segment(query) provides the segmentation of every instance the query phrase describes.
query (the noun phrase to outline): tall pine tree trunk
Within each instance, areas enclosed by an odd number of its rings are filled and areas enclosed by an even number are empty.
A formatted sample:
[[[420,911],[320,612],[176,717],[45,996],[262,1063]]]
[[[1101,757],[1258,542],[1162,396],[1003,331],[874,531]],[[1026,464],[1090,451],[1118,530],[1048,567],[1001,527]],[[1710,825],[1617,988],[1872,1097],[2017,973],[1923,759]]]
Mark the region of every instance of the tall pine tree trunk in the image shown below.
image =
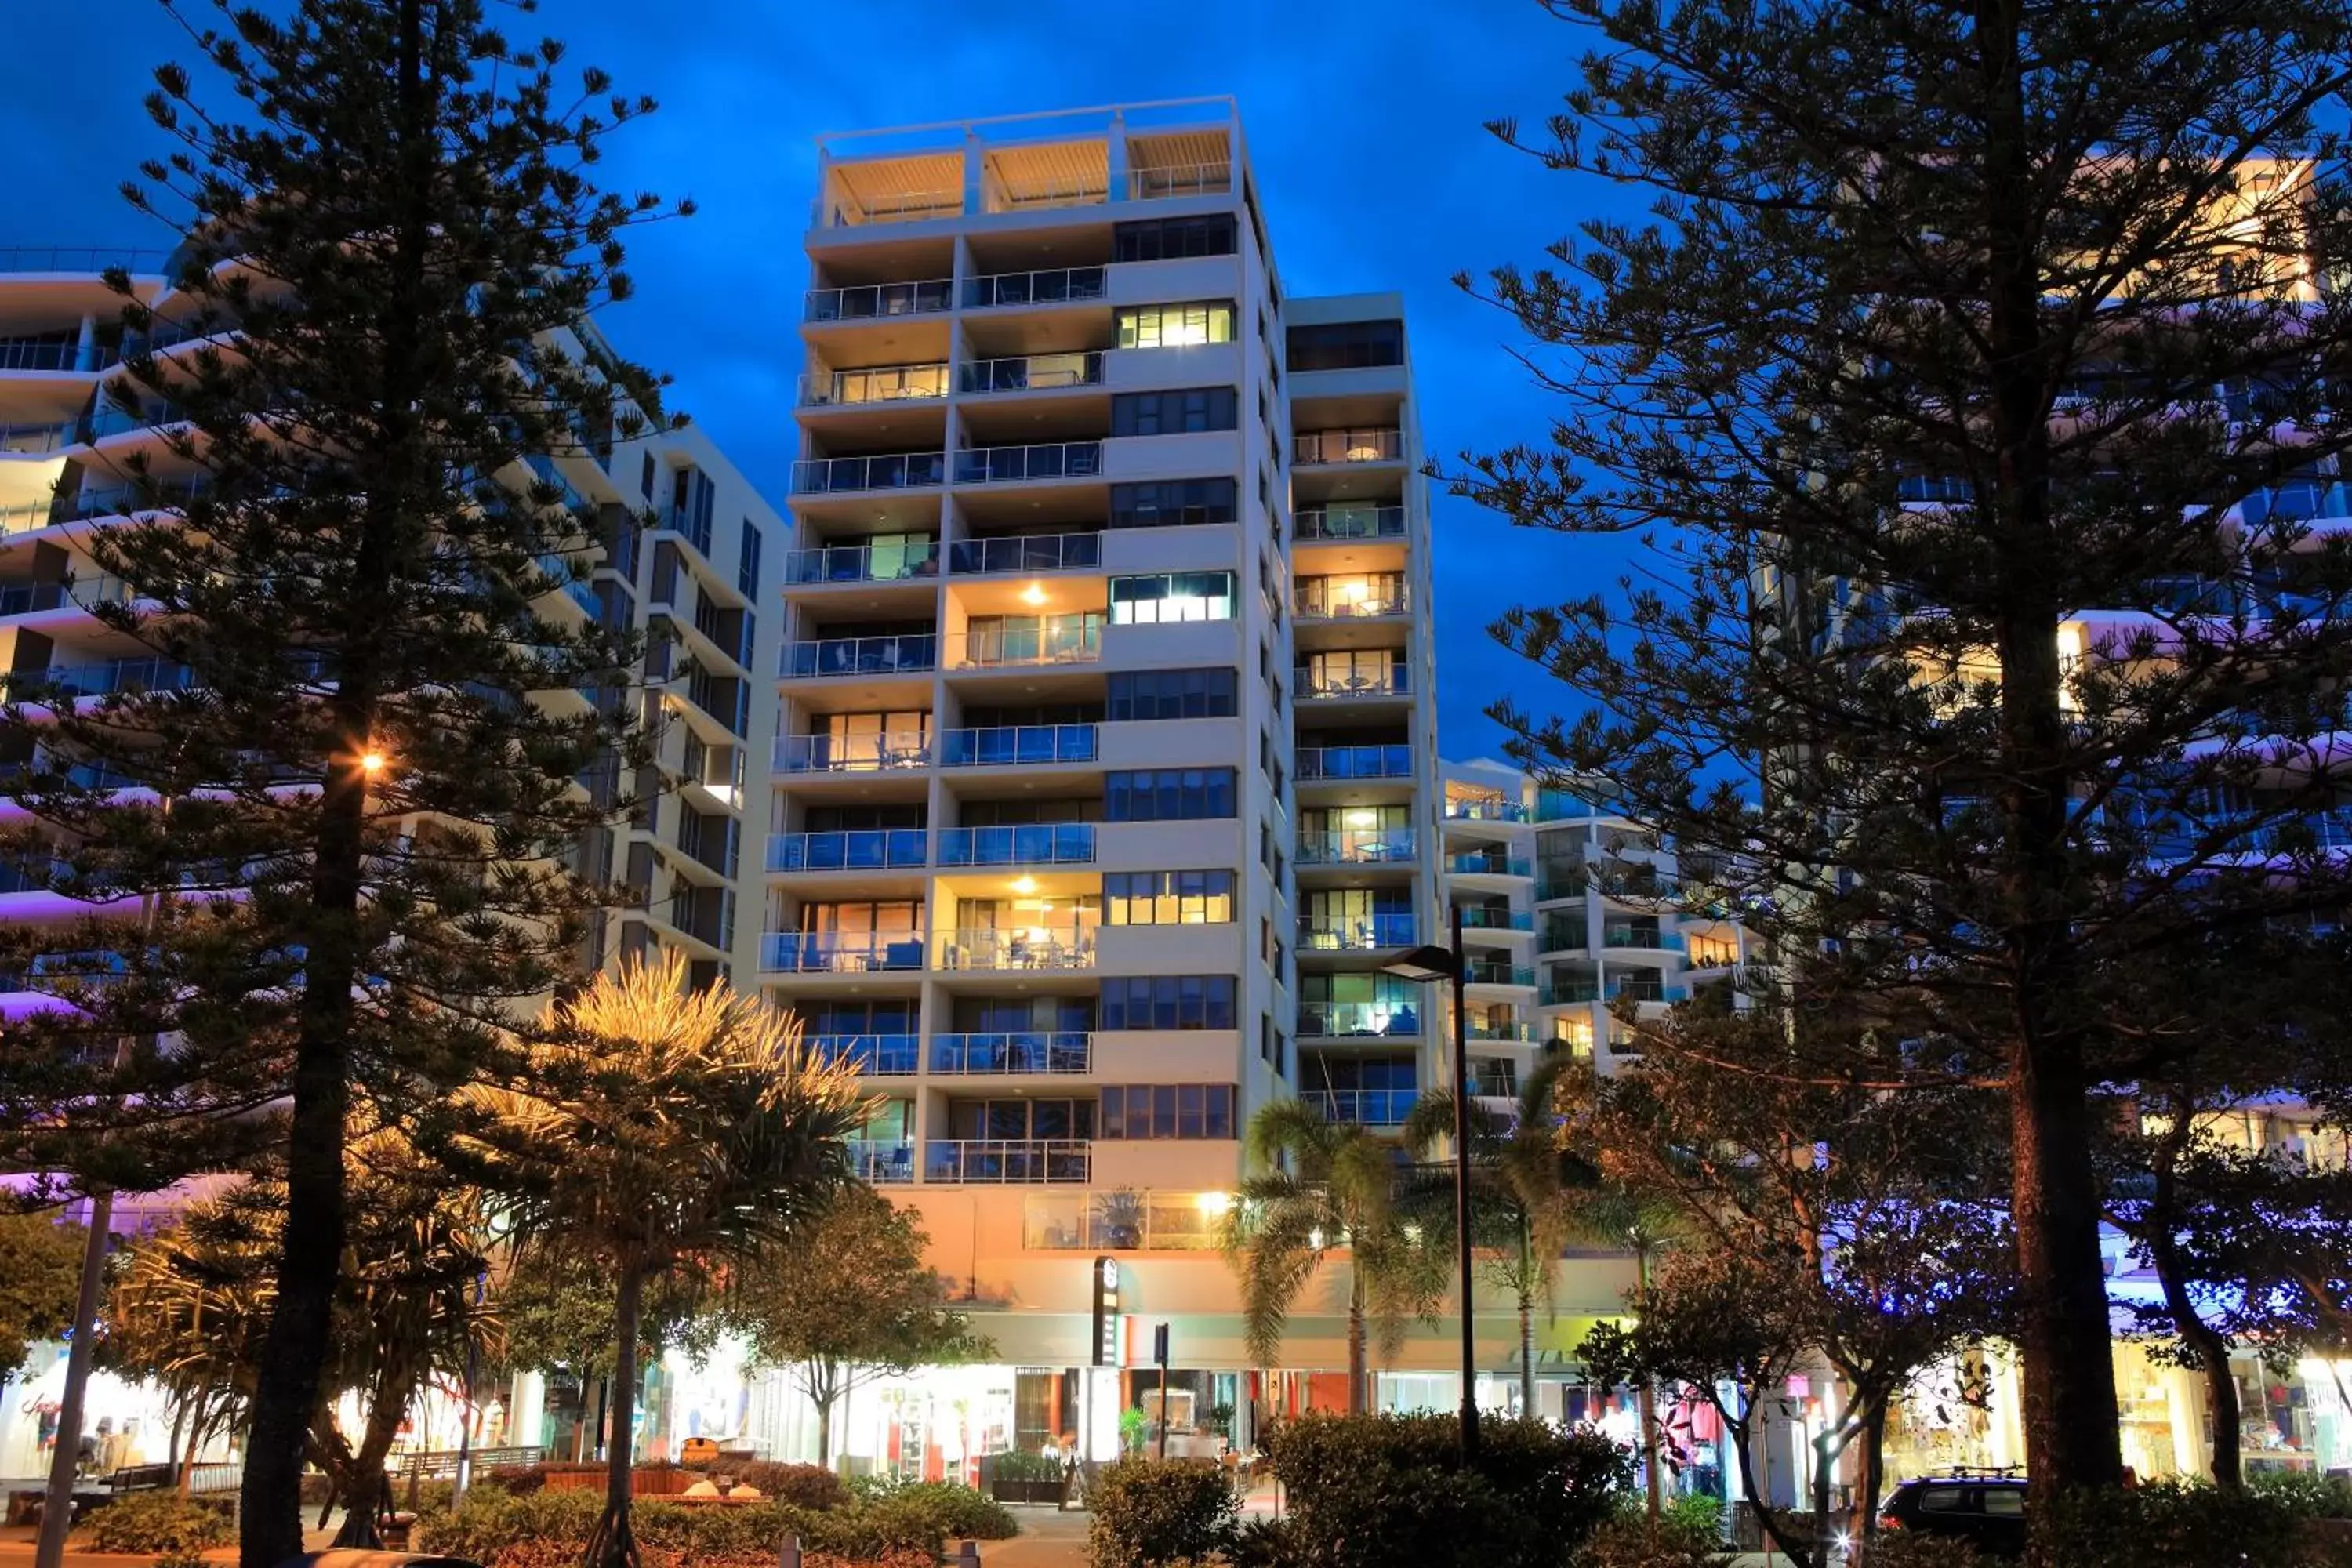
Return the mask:
[[[586,1568],[635,1568],[638,1559],[630,1521],[633,1475],[634,1436],[644,1267],[634,1259],[623,1264],[614,1316],[618,1341],[609,1403],[609,1425],[606,1439],[606,1506],[584,1554]]]
[[[1991,619],[2001,675],[1996,771],[2003,843],[1998,890],[2010,932],[2016,1014],[2011,1059],[2013,1212],[2022,1300],[2022,1423],[2030,1481],[2037,1506],[2066,1489],[2115,1487],[2122,1477],[2105,1282],[2098,1245],[2099,1207],[2089,1148],[2088,1089],[2079,1033],[2055,1016],[2073,998],[2066,889],[2074,876],[2067,847],[2071,778],[2058,648],[2057,549],[2050,511],[2048,413],[2043,377],[2042,282],[2033,211],[2032,143],[2022,97],[2023,0],[1977,0],[1975,31],[1985,113],[1986,326],[1992,375],[1992,426],[1999,451],[1990,518],[2001,547]]]
[[[392,1490],[384,1466],[406,1413],[411,1377],[387,1375],[380,1378],[371,1404],[359,1450],[352,1460],[347,1486],[345,1519],[333,1542],[335,1547],[379,1550],[383,1546],[377,1521],[387,1510]]]
[[[2172,1225],[2177,1199],[2177,1179],[2172,1163],[2179,1150],[2169,1141],[2158,1156],[2149,1222],[2143,1237],[2176,1333],[2196,1356],[2206,1390],[2210,1426],[2210,1457],[2213,1482],[2223,1489],[2236,1491],[2242,1487],[2241,1395],[2231,1367],[2229,1342],[2204,1321],[2191,1295]],[[2184,1138],[2192,1122],[2185,1109],[2176,1115]]]

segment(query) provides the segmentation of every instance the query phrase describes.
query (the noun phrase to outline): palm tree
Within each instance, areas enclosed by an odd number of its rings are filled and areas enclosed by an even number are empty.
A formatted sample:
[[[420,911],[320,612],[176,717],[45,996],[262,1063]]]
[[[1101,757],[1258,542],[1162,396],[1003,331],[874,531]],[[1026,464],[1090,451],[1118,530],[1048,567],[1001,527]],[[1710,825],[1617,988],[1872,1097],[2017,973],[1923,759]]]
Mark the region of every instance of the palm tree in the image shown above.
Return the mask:
[[[1600,1186],[1597,1172],[1559,1144],[1554,1100],[1566,1059],[1557,1058],[1538,1064],[1523,1081],[1509,1115],[1498,1117],[1474,1104],[1468,1118],[1473,1241],[1484,1253],[1484,1271],[1493,1282],[1512,1294],[1519,1316],[1521,1412],[1534,1414],[1534,1313],[1553,1304],[1559,1260],[1565,1249],[1590,1235],[1591,1206]],[[1435,1237],[1450,1246],[1454,1232],[1454,1175],[1450,1163],[1423,1168],[1409,1189],[1406,1209]],[[1456,1104],[1453,1089],[1442,1087],[1423,1096],[1402,1128],[1405,1144],[1423,1159],[1453,1134]]]
[[[1276,1364],[1287,1313],[1321,1263],[1344,1248],[1349,1263],[1348,1344],[1350,1414],[1360,1414],[1368,1402],[1367,1324],[1377,1332],[1383,1354],[1395,1352],[1407,1316],[1429,1314],[1443,1282],[1443,1266],[1402,1221],[1394,1205],[1399,1175],[1396,1147],[1364,1127],[1330,1121],[1305,1101],[1287,1100],[1270,1102],[1252,1117],[1244,1148],[1255,1173],[1243,1181],[1239,1202],[1228,1215],[1223,1245],[1243,1288],[1246,1339],[1251,1355],[1263,1365]]]
[[[763,1003],[737,996],[722,984],[688,993],[683,959],[673,954],[654,964],[631,963],[554,1010],[549,1038],[534,1044],[520,1084],[471,1089],[454,1152],[488,1187],[511,1198],[510,1224],[527,1247],[569,1247],[595,1258],[615,1281],[617,1352],[612,1387],[606,1508],[586,1552],[588,1568],[634,1568],[639,1559],[630,1523],[632,1450],[641,1315],[646,1286],[691,1266],[709,1273],[781,1238],[850,1176],[846,1142],[869,1112],[850,1064],[830,1064],[803,1046],[798,1024]]]

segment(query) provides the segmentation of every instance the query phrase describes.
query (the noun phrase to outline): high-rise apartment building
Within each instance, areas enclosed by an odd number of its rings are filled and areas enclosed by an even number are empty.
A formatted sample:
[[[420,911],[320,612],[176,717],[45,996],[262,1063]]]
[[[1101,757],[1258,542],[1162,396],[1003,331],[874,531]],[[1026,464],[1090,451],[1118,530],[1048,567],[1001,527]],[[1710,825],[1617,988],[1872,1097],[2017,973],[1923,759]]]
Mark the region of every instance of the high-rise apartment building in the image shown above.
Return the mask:
[[[1320,1294],[1300,1300],[1276,1387],[1249,1370],[1233,1277],[1214,1241],[1243,1171],[1243,1129],[1270,1099],[1302,1094],[1336,1117],[1391,1127],[1443,1060],[1437,1016],[1417,990],[1378,966],[1438,932],[1428,523],[1401,303],[1394,296],[1295,300],[1283,290],[1233,104],[1211,100],[829,138],[811,217],[777,719],[761,984],[831,1050],[860,1061],[881,1101],[861,1147],[864,1173],[915,1210],[998,1353],[992,1366],[943,1370],[850,1414],[849,1459],[919,1469],[1082,1432],[1097,1453],[1149,1388],[1150,1325],[1171,1322],[1175,1449],[1246,1435],[1247,1411],[1344,1389],[1343,1324]],[[1118,1300],[1097,1338],[1094,1303],[1114,1280]]]

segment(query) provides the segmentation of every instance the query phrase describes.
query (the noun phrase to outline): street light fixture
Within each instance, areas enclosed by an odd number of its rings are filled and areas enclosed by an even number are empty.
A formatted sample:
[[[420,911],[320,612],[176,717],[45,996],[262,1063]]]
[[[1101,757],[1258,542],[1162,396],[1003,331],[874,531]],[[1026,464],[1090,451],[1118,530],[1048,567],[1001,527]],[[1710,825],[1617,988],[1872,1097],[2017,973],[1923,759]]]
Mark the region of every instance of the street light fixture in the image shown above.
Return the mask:
[[[1463,947],[1461,907],[1451,909],[1451,947],[1421,945],[1381,966],[1383,972],[1421,984],[1451,981],[1453,1005],[1454,1194],[1457,1264],[1460,1276],[1460,1435],[1462,1457],[1465,1469],[1475,1461],[1479,1449],[1475,1396],[1475,1339],[1473,1314],[1471,1216],[1469,1159],[1469,1083],[1466,1057],[1466,963]]]

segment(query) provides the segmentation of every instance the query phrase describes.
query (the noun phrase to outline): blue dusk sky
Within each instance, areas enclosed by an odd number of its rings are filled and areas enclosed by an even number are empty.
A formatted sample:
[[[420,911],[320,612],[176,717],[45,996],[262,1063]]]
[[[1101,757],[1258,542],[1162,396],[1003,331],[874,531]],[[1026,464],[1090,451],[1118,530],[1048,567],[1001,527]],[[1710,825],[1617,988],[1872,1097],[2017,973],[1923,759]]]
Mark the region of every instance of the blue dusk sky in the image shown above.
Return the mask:
[[[637,297],[602,320],[621,352],[675,375],[677,399],[772,499],[781,501],[793,448],[789,417],[804,261],[800,247],[821,132],[1225,93],[1237,99],[1282,280],[1291,295],[1397,290],[1405,298],[1425,447],[1439,458],[1543,437],[1550,408],[1510,354],[1514,324],[1449,282],[1507,260],[1537,265],[1543,246],[1596,210],[1626,210],[1625,193],[1541,169],[1481,128],[1499,115],[1537,122],[1559,108],[1585,36],[1525,0],[1265,4],[1265,0],[1034,0],[1008,7],[939,0],[546,0],[508,26],[515,36],[564,38],[571,63],[604,65],[623,90],[657,98],[661,112],[612,140],[603,176],[611,188],[694,198],[698,216],[640,233],[631,247]],[[18,73],[0,102],[0,164],[11,199],[0,212],[0,245],[162,245],[170,237],[123,205],[116,190],[162,143],[140,105],[157,62],[189,57],[184,37],[152,0],[88,0],[72,6],[0,0],[13,58],[56,67]],[[1488,639],[1485,626],[1510,604],[1585,595],[1621,574],[1626,545],[1518,531],[1466,502],[1433,498],[1442,748],[1454,759],[1496,753],[1500,734],[1481,710],[1505,690],[1541,711],[1566,705],[1570,695]]]

